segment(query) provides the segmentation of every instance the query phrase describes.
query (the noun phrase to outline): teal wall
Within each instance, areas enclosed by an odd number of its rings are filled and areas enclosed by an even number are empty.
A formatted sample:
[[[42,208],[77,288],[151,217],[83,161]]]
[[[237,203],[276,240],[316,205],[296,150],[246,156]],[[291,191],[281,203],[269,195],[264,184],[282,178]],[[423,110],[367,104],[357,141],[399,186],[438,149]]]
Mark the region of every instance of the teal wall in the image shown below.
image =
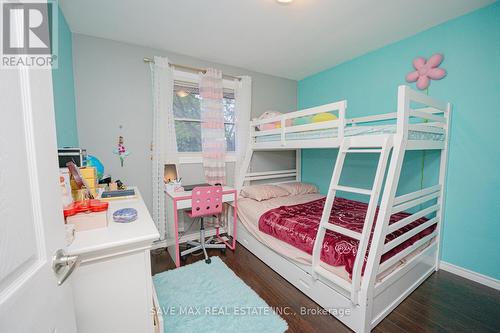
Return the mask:
[[[298,84],[298,100],[299,108],[309,107],[347,98],[349,117],[391,112],[396,112],[397,86],[405,83],[404,77],[411,69],[412,60],[417,56],[427,57],[439,51],[446,56],[442,66],[449,73],[442,81],[432,81],[429,91],[430,95],[452,103],[453,107],[442,252],[442,260],[500,280],[500,242],[497,238],[500,234],[500,97],[499,81],[500,75],[500,3],[492,5],[448,22],[301,80]],[[328,186],[337,150],[304,150],[302,157],[302,180],[317,183],[324,194]],[[422,152],[409,152],[406,157],[399,193],[420,188]],[[345,183],[361,186],[369,183],[374,165],[373,158],[357,157],[348,161],[349,171],[344,178]],[[430,151],[425,156],[424,186],[437,182],[438,153]]]
[[[53,82],[54,108],[55,108],[57,137],[57,141],[58,147],[70,146],[74,147],[78,147],[78,139],[76,115],[75,96],[74,88],[73,69],[72,40],[72,34],[60,9],[59,8],[58,25],[59,51],[58,68],[52,70]]]

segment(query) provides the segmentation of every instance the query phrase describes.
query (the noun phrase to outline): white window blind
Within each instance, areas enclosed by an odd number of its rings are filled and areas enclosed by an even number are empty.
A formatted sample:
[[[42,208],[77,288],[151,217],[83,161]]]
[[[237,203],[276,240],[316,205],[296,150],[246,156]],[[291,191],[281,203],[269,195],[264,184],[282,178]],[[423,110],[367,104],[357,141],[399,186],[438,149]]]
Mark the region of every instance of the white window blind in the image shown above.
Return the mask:
[[[173,106],[178,152],[183,153],[192,153],[201,152],[201,121],[200,98],[198,84],[199,83],[175,80],[174,83]],[[235,152],[235,98],[233,89],[224,89],[223,99],[225,126],[225,131],[227,152]]]

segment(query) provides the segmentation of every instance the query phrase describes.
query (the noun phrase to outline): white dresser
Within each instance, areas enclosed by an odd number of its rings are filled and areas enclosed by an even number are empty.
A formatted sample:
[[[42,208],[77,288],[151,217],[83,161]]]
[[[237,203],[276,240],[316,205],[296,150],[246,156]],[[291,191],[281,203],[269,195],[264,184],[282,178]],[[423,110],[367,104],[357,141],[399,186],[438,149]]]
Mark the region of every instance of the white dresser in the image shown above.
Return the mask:
[[[153,295],[154,291],[151,275],[150,250],[152,243],[159,238],[159,234],[137,188],[137,199],[110,201],[108,212],[108,220],[109,224],[107,228],[93,230],[76,233],[75,240],[67,249],[68,255],[78,255],[82,259],[81,264],[70,277],[72,285],[78,331],[80,333],[103,333],[118,332],[122,333],[155,332],[158,328],[153,325]],[[135,208],[138,212],[138,219],[130,223],[124,224],[112,222],[112,213],[121,208]]]

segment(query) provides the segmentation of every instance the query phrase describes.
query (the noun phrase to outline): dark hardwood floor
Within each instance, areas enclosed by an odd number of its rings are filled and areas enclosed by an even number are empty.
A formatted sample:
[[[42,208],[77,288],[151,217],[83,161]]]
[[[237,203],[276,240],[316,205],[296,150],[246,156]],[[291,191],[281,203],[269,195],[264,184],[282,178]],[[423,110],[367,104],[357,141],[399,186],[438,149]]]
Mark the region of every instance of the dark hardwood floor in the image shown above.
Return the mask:
[[[465,332],[469,333],[482,332],[500,332],[500,292],[444,271],[439,271],[432,275],[375,328],[373,332],[416,332],[420,333],[431,332]],[[227,250],[226,254],[213,250],[209,251],[209,255],[217,255],[248,285],[272,307],[289,307],[291,314],[281,316],[287,321],[289,328],[288,332],[351,332],[347,327],[330,315],[300,315],[301,307],[313,309],[320,307],[242,246],[238,244],[234,252]],[[174,263],[166,251],[151,254],[152,274],[175,268]],[[188,257],[186,264],[202,259],[202,255]]]

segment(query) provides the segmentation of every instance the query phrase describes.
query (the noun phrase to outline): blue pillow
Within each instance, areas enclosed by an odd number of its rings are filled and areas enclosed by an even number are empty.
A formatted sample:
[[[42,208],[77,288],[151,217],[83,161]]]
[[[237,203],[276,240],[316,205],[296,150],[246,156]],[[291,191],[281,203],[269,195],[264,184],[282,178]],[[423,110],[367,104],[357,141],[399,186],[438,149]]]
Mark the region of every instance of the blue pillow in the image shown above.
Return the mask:
[[[311,116],[306,116],[302,117],[294,118],[292,122],[293,126],[309,124],[312,122]]]

